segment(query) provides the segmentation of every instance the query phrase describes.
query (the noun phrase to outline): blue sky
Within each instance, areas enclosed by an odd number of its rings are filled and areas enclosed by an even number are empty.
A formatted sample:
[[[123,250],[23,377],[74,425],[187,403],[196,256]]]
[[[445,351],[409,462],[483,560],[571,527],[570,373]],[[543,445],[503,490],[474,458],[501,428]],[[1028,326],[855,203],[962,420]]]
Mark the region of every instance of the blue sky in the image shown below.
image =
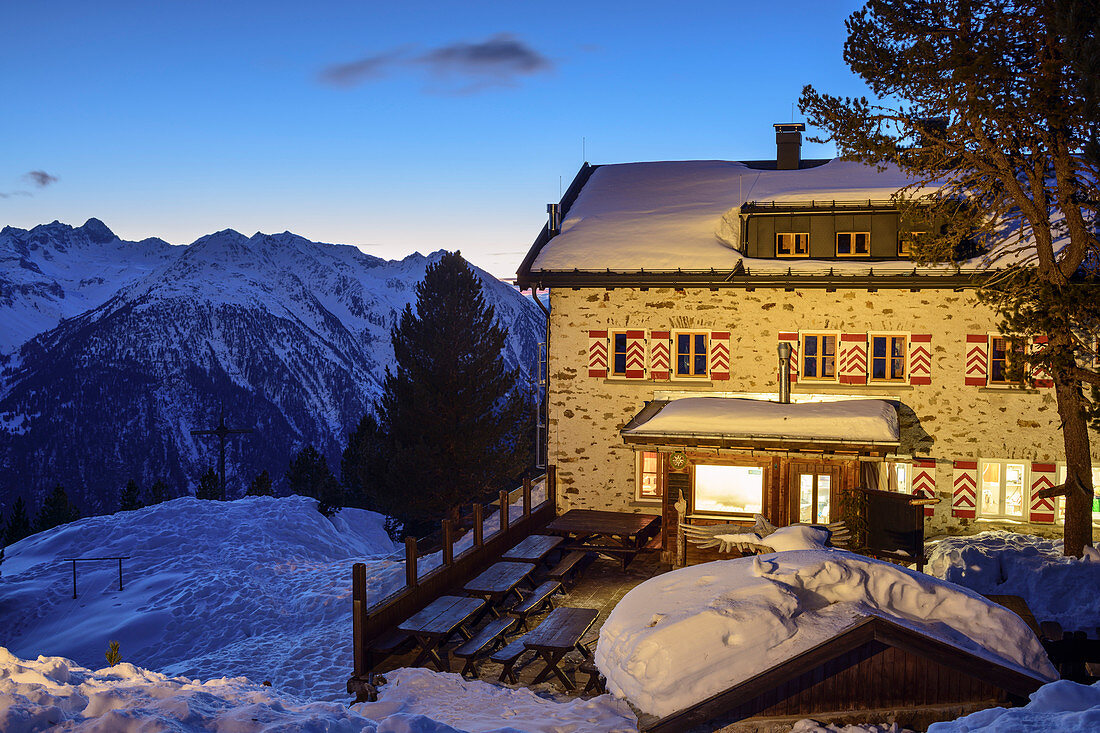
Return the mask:
[[[772,123],[790,120],[792,104],[806,82],[833,93],[862,94],[865,88],[842,64],[843,21],[859,2],[580,3],[464,2],[136,2],[6,2],[0,10],[6,41],[0,45],[0,139],[0,224],[27,227],[57,219],[75,225],[94,215],[127,240],[158,236],[179,245],[218,229],[298,233],[311,239],[360,245],[367,252],[390,258],[447,247],[498,275],[512,274],[543,222],[546,206],[572,178],[584,158],[594,163],[682,159],[745,159],[774,157]],[[832,146],[806,144],[805,157],[830,157]]]

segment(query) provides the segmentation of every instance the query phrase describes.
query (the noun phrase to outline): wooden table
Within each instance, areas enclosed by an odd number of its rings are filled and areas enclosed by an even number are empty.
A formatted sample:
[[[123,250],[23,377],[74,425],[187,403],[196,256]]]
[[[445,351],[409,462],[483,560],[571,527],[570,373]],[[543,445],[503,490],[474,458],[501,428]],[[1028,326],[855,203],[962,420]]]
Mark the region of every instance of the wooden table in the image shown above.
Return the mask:
[[[503,602],[509,593],[516,593],[521,603],[523,598],[517,587],[522,582],[536,569],[534,564],[523,562],[498,562],[488,568],[465,585],[463,589],[468,593],[482,598],[487,603],[491,614],[498,619],[501,615],[497,609]]]
[[[465,627],[466,622],[485,606],[485,600],[478,598],[447,596],[441,596],[398,626],[399,630],[411,634],[416,640],[421,651],[411,666],[416,666],[426,659],[432,660],[440,671],[450,672],[449,658],[446,652],[441,658],[438,652],[439,647],[457,630],[467,641],[471,636]]]
[[[572,509],[549,523],[545,530],[571,537],[566,549],[578,549],[591,550],[620,557],[624,569],[659,529],[660,516],[634,513],[583,509]]]
[[[597,609],[569,607],[559,607],[551,612],[536,628],[528,632],[522,637],[525,648],[534,651],[545,661],[546,665],[531,683],[536,685],[546,679],[552,672],[568,690],[575,690],[574,682],[557,666],[568,652],[577,649],[585,659],[591,657],[588,651],[579,641],[594,622],[598,615]]]
[[[542,561],[548,554],[564,541],[563,537],[555,535],[530,535],[519,543],[503,554],[503,558],[509,560],[524,561],[537,563]]]

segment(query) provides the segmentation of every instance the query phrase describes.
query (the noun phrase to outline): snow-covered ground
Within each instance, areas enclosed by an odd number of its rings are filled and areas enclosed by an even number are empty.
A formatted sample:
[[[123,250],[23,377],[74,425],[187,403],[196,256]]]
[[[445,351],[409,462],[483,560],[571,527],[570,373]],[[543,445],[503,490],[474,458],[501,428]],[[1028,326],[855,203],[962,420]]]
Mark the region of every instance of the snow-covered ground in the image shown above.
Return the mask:
[[[976,712],[953,721],[936,723],[929,727],[928,733],[1088,733],[1100,731],[1100,682],[1088,686],[1065,680],[1061,680],[1045,685],[1030,696],[1030,703],[1020,708],[994,708]]]
[[[1086,630],[1093,637],[1100,626],[1100,555],[1094,548],[1084,560],[1064,557],[1062,540],[1049,540],[1041,537],[997,530],[964,537],[949,537],[936,541],[929,553],[927,573],[985,594],[1018,595],[1024,598],[1037,620],[1058,622],[1066,630]]]
[[[609,692],[624,697],[642,711],[660,717],[681,710],[792,657],[843,631],[869,614],[875,614],[1046,682],[1058,677],[1036,637],[1018,616],[973,592],[908,569],[840,550],[799,550],[700,564],[657,576],[635,587],[618,603],[602,627],[594,659],[607,678]]]

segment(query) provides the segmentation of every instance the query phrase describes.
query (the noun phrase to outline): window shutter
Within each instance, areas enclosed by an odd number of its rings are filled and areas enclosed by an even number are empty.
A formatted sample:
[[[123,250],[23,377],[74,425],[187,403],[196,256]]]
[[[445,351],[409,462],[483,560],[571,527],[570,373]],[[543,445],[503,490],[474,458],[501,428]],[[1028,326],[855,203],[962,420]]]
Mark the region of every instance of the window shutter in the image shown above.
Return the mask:
[[[723,331],[713,331],[710,335],[710,379],[718,381],[728,380],[730,376],[730,333]]]
[[[839,370],[838,379],[841,384],[858,384],[862,385],[867,383],[867,334],[842,334],[841,338],[839,358]]]
[[[608,371],[608,343],[607,338],[608,332],[604,330],[589,330],[589,339],[588,368],[590,377],[606,378]]]
[[[792,384],[797,381],[798,376],[799,354],[799,338],[797,332],[778,332],[778,340],[781,342],[788,342],[791,346],[791,353],[789,367],[789,373]]]
[[[649,348],[649,366],[651,378],[655,380],[670,380],[670,365],[671,335],[669,331],[652,331],[650,335]]]
[[[930,334],[911,334],[909,345],[909,384],[914,385],[931,385],[930,371],[931,361],[931,348],[930,343],[932,338]]]
[[[966,340],[965,384],[971,386],[986,386],[988,378],[988,334],[968,334]]]
[[[1053,523],[1055,518],[1055,498],[1038,499],[1033,495],[1039,491],[1055,486],[1056,468],[1055,464],[1031,463],[1031,493],[1029,517],[1029,522],[1042,523]]]
[[[924,498],[935,498],[935,473],[936,463],[934,459],[913,459],[913,464],[912,495]],[[924,515],[928,517],[934,514],[934,508],[930,505],[924,507]]]
[[[1040,366],[1034,366],[1031,370],[1031,378],[1035,387],[1044,388],[1049,388],[1054,386],[1054,382],[1051,374],[1045,369]],[[1045,349],[1049,339],[1045,336],[1034,336],[1029,347],[1032,353],[1036,353]]]
[[[625,378],[630,379],[643,379],[645,375],[645,363],[646,345],[645,330],[628,330],[626,334],[627,344]]]
[[[976,518],[977,461],[954,461],[952,516],[964,518]]]

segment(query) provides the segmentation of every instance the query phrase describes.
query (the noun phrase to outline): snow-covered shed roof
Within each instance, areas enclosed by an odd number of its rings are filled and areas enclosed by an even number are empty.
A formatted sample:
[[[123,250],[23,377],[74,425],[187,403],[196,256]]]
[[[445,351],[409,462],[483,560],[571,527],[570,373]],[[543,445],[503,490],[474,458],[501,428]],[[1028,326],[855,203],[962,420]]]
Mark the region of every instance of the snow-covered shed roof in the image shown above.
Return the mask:
[[[899,441],[899,423],[895,406],[890,401],[875,399],[856,399],[826,402],[783,403],[760,400],[720,397],[690,397],[667,401],[652,401],[622,429],[621,434],[627,443],[658,443],[681,442],[701,445],[782,441],[788,445],[793,441],[813,443],[896,447]]]

